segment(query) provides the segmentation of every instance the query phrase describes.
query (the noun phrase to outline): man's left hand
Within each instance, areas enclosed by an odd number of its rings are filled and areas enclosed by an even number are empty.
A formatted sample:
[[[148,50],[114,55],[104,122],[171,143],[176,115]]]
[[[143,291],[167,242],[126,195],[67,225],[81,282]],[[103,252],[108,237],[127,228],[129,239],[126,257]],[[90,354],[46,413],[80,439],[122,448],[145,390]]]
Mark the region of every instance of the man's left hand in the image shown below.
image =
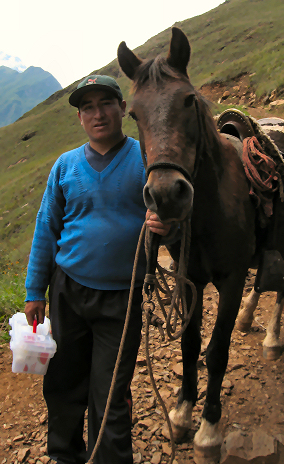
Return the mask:
[[[151,231],[160,235],[165,236],[169,233],[171,226],[171,224],[163,224],[158,217],[156,213],[154,213],[149,210],[147,210],[146,215],[146,223],[149,228]]]

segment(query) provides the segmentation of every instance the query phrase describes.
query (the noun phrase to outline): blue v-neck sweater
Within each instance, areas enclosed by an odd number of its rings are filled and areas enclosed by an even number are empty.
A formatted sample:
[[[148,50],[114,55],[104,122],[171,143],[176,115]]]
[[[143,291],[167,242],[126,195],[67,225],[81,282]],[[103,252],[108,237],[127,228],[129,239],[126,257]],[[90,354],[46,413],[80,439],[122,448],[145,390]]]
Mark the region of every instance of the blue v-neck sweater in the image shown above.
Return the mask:
[[[91,288],[103,290],[116,290],[129,288],[137,242],[144,219],[146,210],[143,199],[143,188],[146,181],[144,168],[141,158],[139,142],[129,137],[125,144],[106,168],[101,172],[94,171],[86,159],[84,149],[85,145],[61,155],[54,165],[49,176],[47,185],[37,217],[35,230],[27,273],[26,285],[28,301],[43,300],[56,262],[67,275],[80,284]],[[136,286],[143,285],[146,261],[143,249],[140,258],[137,271]]]

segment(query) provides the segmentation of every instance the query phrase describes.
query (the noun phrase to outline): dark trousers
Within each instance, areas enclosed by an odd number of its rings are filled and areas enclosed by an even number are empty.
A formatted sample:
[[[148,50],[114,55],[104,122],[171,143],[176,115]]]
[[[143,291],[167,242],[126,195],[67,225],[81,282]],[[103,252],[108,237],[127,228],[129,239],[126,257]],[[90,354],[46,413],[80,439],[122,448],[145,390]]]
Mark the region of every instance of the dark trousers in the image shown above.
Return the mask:
[[[58,266],[50,285],[50,316],[53,336],[57,344],[57,352],[51,360],[44,380],[43,391],[48,409],[48,454],[59,463],[76,464],[84,464],[90,456],[95,444],[103,416],[122,333],[130,290],[108,291],[95,290],[83,286],[72,280]],[[132,378],[139,346],[142,322],[141,314],[142,288],[136,288],[134,294],[130,322],[112,401],[104,434],[94,462],[96,464],[132,464],[131,425],[131,400],[130,383]],[[84,414],[88,407],[88,452],[86,449],[83,437]]]

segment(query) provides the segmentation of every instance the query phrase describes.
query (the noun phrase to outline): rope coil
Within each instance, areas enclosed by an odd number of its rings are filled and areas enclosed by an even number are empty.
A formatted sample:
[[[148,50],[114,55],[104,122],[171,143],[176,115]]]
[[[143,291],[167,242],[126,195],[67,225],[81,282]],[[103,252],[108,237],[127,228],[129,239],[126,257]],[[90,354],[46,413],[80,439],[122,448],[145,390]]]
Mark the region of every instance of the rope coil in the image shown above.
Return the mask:
[[[270,157],[265,154],[259,142],[255,136],[245,138],[243,142],[243,158],[245,173],[251,184],[250,193],[257,201],[257,206],[262,206],[265,216],[270,217],[273,213],[273,194],[278,190],[283,193],[283,186],[281,176],[276,170],[276,163]]]

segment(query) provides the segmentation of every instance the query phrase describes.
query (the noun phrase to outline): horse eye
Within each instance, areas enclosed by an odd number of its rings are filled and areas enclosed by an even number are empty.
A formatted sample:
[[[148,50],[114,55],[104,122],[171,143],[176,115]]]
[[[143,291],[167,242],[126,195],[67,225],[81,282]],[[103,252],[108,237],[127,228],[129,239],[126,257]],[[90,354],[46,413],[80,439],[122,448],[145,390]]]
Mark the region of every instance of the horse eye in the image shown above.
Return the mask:
[[[184,105],[187,109],[189,107],[193,104],[195,97],[195,96],[196,95],[193,94],[189,95],[185,98]]]
[[[131,111],[129,111],[129,114],[132,119],[136,121],[138,120],[138,119],[135,113]]]

